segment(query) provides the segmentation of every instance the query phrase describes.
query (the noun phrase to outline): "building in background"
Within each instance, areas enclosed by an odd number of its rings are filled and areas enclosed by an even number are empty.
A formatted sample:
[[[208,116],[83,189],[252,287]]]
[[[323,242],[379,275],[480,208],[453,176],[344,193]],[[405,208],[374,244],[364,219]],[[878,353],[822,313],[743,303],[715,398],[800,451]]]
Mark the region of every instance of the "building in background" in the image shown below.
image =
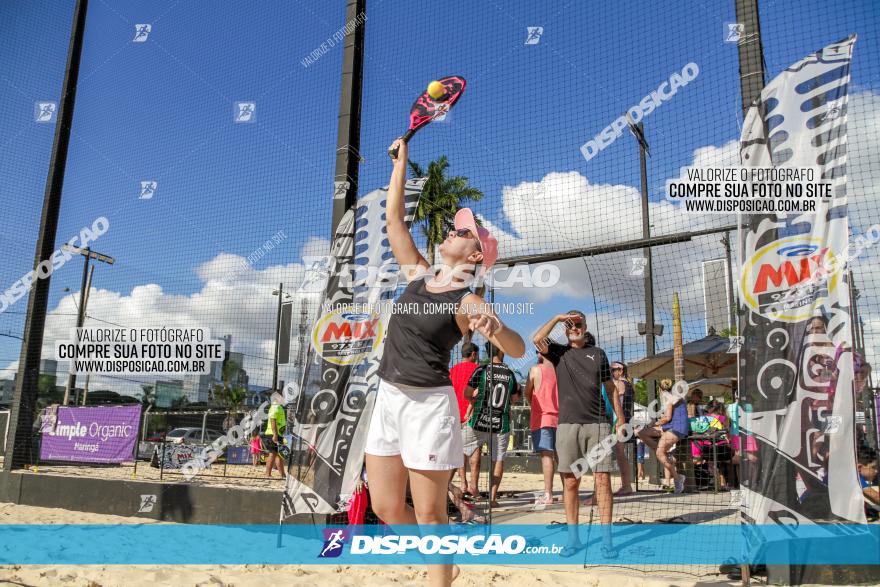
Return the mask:
[[[244,368],[244,354],[237,352],[229,352],[227,362],[234,364],[227,368],[230,372],[230,375],[228,383],[231,387],[240,387],[247,388],[249,378],[245,369]]]
[[[187,398],[184,388],[184,384],[182,380],[161,381],[157,380],[155,384],[155,407],[160,408],[169,408],[178,406],[182,398]]]
[[[183,390],[188,403],[197,403],[205,405],[216,402],[215,393],[217,387],[223,387],[224,383],[230,388],[241,387],[247,389],[249,379],[244,366],[244,353],[230,351],[232,342],[231,335],[226,335],[224,338],[226,346],[226,359],[222,361],[212,361],[210,365],[210,372],[206,374],[186,374],[183,378]],[[226,366],[228,380],[224,382],[224,366]]]
[[[0,404],[6,405],[11,404],[14,393],[15,383],[15,375],[13,378],[0,380]]]
[[[42,394],[50,394],[58,391],[57,361],[50,359],[42,359],[40,363],[40,379],[39,388]],[[11,378],[0,380],[0,403],[5,404],[11,404],[14,397],[15,385],[17,378],[17,373],[13,373]]]

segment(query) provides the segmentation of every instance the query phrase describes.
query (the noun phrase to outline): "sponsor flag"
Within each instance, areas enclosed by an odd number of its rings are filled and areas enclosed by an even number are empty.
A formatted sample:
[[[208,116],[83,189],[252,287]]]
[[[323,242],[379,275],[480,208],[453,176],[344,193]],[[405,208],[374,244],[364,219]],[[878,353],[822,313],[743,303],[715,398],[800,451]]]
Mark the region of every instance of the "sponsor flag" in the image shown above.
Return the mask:
[[[865,523],[862,495],[857,474],[854,429],[853,359],[849,287],[845,264],[849,237],[846,185],[847,93],[855,34],[801,59],[772,80],[746,114],[741,139],[741,162],[745,167],[814,168],[817,180],[831,182],[833,198],[819,202],[816,213],[751,216],[742,220],[749,225],[740,235],[741,268],[740,289],[743,318],[740,323],[745,342],[741,350],[740,409],[742,460],[742,512],[745,523],[798,525],[820,521]]]
[[[41,416],[40,429],[41,434],[40,449],[40,459],[46,461],[57,461],[103,463],[115,463],[132,462],[134,458],[134,450],[137,439],[141,409],[140,404],[115,406],[79,407],[55,406],[44,410]]]
[[[366,434],[378,384],[377,370],[382,355],[385,327],[390,316],[389,304],[396,291],[399,271],[385,232],[385,208],[387,187],[369,193],[342,217],[331,245],[330,272],[320,313],[313,329],[300,400],[303,404],[292,431],[309,445],[312,457],[307,474],[301,479],[289,474],[282,502],[282,519],[297,513],[335,513],[345,510],[361,471]],[[411,225],[425,179],[407,181],[405,188],[405,221]]]

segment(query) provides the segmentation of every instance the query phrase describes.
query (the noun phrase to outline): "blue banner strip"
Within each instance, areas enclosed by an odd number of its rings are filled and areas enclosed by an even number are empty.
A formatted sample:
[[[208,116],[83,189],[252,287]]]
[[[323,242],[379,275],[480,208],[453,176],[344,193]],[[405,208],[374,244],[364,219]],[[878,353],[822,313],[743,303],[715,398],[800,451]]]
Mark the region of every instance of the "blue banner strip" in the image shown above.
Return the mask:
[[[732,557],[751,564],[880,565],[880,525],[747,526],[712,524],[682,525],[675,524],[583,525],[569,529],[564,526],[525,525],[389,527],[385,526],[217,525],[146,524],[142,525],[0,525],[0,564],[163,564],[416,564],[454,562],[462,564],[597,565],[720,564]]]

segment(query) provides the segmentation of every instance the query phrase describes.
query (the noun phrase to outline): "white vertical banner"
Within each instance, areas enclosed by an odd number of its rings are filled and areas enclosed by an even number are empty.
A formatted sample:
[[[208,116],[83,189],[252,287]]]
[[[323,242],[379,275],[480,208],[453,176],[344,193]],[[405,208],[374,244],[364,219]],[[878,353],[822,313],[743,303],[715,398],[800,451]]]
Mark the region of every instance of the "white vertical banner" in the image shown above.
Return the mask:
[[[740,222],[749,226],[742,230],[740,292],[744,309],[741,393],[743,465],[743,520],[756,524],[799,524],[820,520],[865,523],[863,501],[855,464],[852,329],[850,319],[850,296],[845,263],[849,234],[846,186],[847,96],[852,52],[856,39],[854,35],[803,58],[773,79],[746,114],[741,139],[741,164],[748,167],[815,169],[819,180],[832,183],[833,198],[819,202],[816,213],[743,216]]]
[[[292,431],[307,443],[314,455],[304,482],[289,474],[281,513],[282,519],[296,513],[335,513],[345,508],[361,470],[367,431],[378,384],[377,372],[384,345],[385,329],[390,318],[389,303],[396,293],[399,271],[385,231],[387,188],[382,188],[359,198],[354,208],[343,217],[332,244],[331,272],[322,305],[312,329],[308,372],[304,380],[302,421],[294,423]],[[405,220],[408,225],[412,223],[425,179],[407,181],[405,188]]]

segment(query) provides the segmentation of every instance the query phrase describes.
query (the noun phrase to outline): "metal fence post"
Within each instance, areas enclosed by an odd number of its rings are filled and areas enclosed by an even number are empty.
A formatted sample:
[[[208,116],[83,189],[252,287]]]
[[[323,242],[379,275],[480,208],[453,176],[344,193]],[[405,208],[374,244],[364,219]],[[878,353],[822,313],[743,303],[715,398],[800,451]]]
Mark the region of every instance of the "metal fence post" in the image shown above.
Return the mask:
[[[159,457],[160,473],[160,480],[163,480],[164,470],[165,452],[165,448],[167,440],[167,431],[163,434]]]
[[[206,410],[203,415],[202,421],[200,441],[203,445],[205,441],[206,425],[207,418],[211,410]]]
[[[229,450],[230,444],[228,441],[228,429],[223,431],[227,436],[227,445],[225,449],[226,455],[225,453],[223,472],[222,476],[226,479],[227,471],[227,467],[230,453]],[[232,413],[229,409],[223,423],[227,423]]]

